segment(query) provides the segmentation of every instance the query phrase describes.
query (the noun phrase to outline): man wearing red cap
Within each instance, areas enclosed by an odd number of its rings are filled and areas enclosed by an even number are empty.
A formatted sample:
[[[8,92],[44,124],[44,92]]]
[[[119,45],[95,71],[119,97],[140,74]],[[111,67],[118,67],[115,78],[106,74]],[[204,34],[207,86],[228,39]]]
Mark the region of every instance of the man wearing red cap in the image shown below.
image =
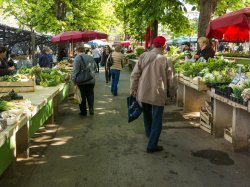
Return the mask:
[[[151,51],[143,53],[140,57],[134,68],[130,78],[131,85],[130,86],[130,93],[137,98],[138,101],[142,103],[144,122],[145,131],[146,135],[149,139],[147,147],[147,153],[152,153],[164,150],[162,146],[158,146],[158,141],[161,133],[162,127],[162,122],[164,107],[167,95],[167,90],[170,86],[167,82],[171,82],[173,75],[171,64],[171,59],[166,58],[163,54],[167,42],[165,38],[161,36],[157,36],[153,41],[154,47]]]

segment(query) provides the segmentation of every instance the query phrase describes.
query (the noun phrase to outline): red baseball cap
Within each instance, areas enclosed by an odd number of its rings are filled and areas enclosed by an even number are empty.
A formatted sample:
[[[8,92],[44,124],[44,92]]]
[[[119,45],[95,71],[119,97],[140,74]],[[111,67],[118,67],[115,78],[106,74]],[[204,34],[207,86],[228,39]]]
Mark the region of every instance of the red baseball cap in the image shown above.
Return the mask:
[[[167,43],[167,41],[165,37],[161,36],[156,36],[158,37],[154,38],[153,43],[155,47],[162,47],[166,45]]]

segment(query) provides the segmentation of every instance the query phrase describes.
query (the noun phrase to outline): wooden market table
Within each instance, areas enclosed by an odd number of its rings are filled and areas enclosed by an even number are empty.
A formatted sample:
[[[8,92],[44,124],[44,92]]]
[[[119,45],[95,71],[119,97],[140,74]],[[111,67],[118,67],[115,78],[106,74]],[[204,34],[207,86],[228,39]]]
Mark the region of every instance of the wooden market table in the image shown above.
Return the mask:
[[[135,65],[138,61],[138,59],[128,59],[128,63],[129,69],[130,70],[132,71]]]
[[[0,176],[4,172],[13,161],[21,155],[23,157],[29,157],[29,140],[40,127],[47,121],[53,122],[56,114],[58,110],[58,105],[67,97],[69,88],[69,83],[64,83],[54,87],[49,87],[35,86],[35,92],[24,93],[20,94],[26,99],[29,99],[34,107],[34,110],[31,117],[25,116],[27,115],[22,115],[18,122],[13,125],[9,126],[0,133]]]
[[[237,103],[227,98],[221,96],[217,94],[210,90],[200,90],[193,84],[191,80],[181,79],[179,78],[178,82],[177,99],[177,105],[183,107],[183,111],[187,113],[188,112],[199,112],[204,105],[205,107],[205,101],[207,100],[212,102],[212,130],[215,137],[223,137],[226,128],[231,127],[232,129],[232,146],[234,151],[245,151],[249,149],[250,127],[250,103],[246,106]]]
[[[237,103],[229,99],[216,94],[215,93],[211,91],[207,91],[208,95],[213,98],[213,124],[214,128],[213,129],[215,137],[223,137],[225,128],[230,127],[232,127],[232,140],[233,150],[236,151],[247,151],[249,146],[249,144],[248,140],[250,136],[250,117],[249,104],[246,106]]]
[[[198,80],[194,81],[192,78],[183,76],[179,76],[178,79],[177,99],[177,105],[181,107],[183,107],[183,109],[185,113],[192,112],[199,112],[201,107],[202,106],[203,106],[207,97],[207,95],[206,91],[208,88]]]

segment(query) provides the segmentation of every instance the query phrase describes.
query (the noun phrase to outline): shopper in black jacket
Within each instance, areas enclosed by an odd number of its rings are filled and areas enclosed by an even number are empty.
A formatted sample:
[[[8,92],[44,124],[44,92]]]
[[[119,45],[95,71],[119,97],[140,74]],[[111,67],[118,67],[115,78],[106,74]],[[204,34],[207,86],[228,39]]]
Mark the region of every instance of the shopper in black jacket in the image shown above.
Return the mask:
[[[201,37],[198,39],[198,43],[200,48],[194,56],[195,59],[198,60],[200,59],[201,61],[202,58],[206,60],[206,61],[210,58],[214,58],[215,52],[211,46],[209,44],[209,40],[205,37]]]
[[[11,66],[8,65],[6,54],[7,54],[7,50],[6,48],[1,46],[0,49],[0,76],[9,75],[13,74],[15,71],[15,67],[13,65]]]

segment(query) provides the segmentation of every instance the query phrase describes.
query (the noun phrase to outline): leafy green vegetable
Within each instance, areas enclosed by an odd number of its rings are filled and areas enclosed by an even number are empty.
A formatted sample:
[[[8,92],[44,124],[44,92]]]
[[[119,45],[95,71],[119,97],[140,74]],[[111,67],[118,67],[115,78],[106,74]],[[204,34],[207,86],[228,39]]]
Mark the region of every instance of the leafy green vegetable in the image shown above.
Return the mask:
[[[9,102],[5,101],[0,99],[0,111],[4,111],[9,110],[11,106]]]
[[[44,86],[45,87],[55,86],[61,83],[65,82],[66,73],[59,70],[53,69],[54,70],[48,69],[44,69],[40,75],[40,79],[41,79],[40,85]]]
[[[14,82],[17,82],[19,79],[17,77],[10,75],[5,75],[0,77],[0,81]]]
[[[18,71],[19,74],[30,75],[31,75],[32,70],[31,69],[26,67],[27,66],[22,66]]]

